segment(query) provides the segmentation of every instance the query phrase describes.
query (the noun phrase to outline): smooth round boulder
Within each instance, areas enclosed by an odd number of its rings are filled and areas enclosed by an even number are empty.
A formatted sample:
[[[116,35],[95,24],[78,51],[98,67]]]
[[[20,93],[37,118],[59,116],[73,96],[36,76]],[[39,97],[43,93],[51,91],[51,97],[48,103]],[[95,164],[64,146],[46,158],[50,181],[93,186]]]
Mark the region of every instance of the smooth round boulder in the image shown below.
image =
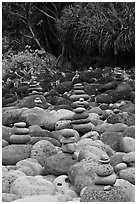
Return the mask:
[[[15,165],[18,161],[29,158],[31,151],[32,145],[28,144],[24,145],[25,144],[19,145],[21,144],[16,145],[12,144],[12,145],[7,146],[3,148],[2,149],[2,164],[5,165]]]
[[[120,151],[123,152],[127,153],[130,152],[135,151],[135,139],[130,137],[122,137],[121,141],[120,142]]]
[[[27,176],[25,177],[21,177],[17,179],[13,182],[11,186],[10,193],[13,193],[20,196],[25,197],[23,196],[39,195],[43,194],[48,195],[54,195],[55,191],[54,185],[49,181],[45,179],[41,176],[34,176],[36,177],[31,176]]]
[[[27,158],[29,159],[20,160],[22,161],[17,162],[15,166],[17,167],[15,168],[20,170],[20,168],[24,167],[28,167],[32,169],[33,173],[33,176],[40,175],[41,175],[43,171],[43,167],[39,164],[37,160],[32,158]]]
[[[58,151],[54,145],[49,141],[45,140],[40,140],[42,141],[37,142],[32,148],[31,152],[30,157],[37,160],[43,167],[44,165],[45,158],[49,157],[50,156],[54,155],[58,153]]]

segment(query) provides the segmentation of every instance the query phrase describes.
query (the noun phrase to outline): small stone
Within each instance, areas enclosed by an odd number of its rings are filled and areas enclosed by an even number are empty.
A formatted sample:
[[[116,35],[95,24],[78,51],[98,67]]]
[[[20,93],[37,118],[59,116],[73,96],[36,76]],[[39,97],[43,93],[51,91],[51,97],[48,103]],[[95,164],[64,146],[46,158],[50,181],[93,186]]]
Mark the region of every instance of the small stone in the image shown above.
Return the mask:
[[[118,164],[114,167],[114,171],[117,173],[119,171],[127,168],[127,164],[123,162],[122,162]]]
[[[128,164],[128,167],[131,163],[134,164],[135,164],[135,152],[133,151],[134,152],[130,152],[124,155],[122,159],[123,161],[124,162]]]
[[[86,109],[82,107],[79,107],[75,109],[74,112],[77,113],[83,113]]]
[[[64,152],[69,153],[74,153],[76,150],[76,143],[70,143],[68,144],[64,144],[61,146],[61,150]]]
[[[73,120],[85,119],[88,118],[89,115],[88,112],[84,111],[86,112],[79,113],[75,113],[73,116]]]
[[[13,126],[22,128],[26,127],[26,123],[24,122],[18,122],[13,124],[15,125]]]
[[[79,137],[79,133],[75,130],[71,129],[63,129],[61,133],[62,133],[62,134],[65,138],[74,137],[74,136]]]
[[[126,153],[130,152],[135,151],[135,139],[130,137],[123,137],[120,142],[120,149],[121,151]]]
[[[29,129],[27,128],[13,127],[12,132],[14,134],[19,134],[21,135],[24,134],[22,135],[29,134]]]
[[[98,176],[96,177],[94,182],[96,183],[94,184],[101,185],[113,185],[116,181],[117,176],[116,175],[114,172],[113,174],[112,174],[108,176],[103,176],[105,177],[101,176]]]
[[[25,144],[30,141],[31,137],[29,134],[21,135],[16,134],[12,134],[10,137],[10,143],[13,144]]]
[[[135,167],[128,167],[128,168],[121,170],[118,172],[118,175],[120,179],[124,179],[130,182],[130,183],[135,185]]]
[[[111,175],[114,171],[113,167],[109,164],[100,164],[96,170],[96,173],[97,175],[102,177]]]

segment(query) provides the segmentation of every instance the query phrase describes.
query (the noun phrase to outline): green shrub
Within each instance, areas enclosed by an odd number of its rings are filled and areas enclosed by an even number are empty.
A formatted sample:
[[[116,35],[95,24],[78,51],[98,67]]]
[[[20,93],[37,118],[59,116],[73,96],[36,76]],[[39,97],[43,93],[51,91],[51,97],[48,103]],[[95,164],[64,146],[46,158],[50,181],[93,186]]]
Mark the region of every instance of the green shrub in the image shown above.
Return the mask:
[[[94,59],[95,57],[104,58],[110,58],[110,63],[113,59],[117,64],[118,58],[122,60],[123,57],[123,62],[128,56],[131,57],[132,55],[132,60],[134,60],[135,46],[135,2],[89,2],[79,2],[67,7],[63,10],[61,18],[57,22],[57,26],[61,39],[64,52],[62,52],[64,58],[71,61],[75,61],[78,66],[83,64],[87,65],[91,63],[96,63]]]
[[[15,53],[15,52],[9,49],[8,52],[4,53],[2,61],[2,67],[3,73],[5,73],[9,71],[9,70],[16,71],[20,69],[23,70],[25,69],[28,73],[31,69],[34,69],[34,71],[36,74],[40,74],[42,70],[48,71],[51,75],[55,72],[56,58],[52,55],[51,54],[44,51],[38,50],[32,50],[30,46],[26,46],[26,49],[23,51]]]

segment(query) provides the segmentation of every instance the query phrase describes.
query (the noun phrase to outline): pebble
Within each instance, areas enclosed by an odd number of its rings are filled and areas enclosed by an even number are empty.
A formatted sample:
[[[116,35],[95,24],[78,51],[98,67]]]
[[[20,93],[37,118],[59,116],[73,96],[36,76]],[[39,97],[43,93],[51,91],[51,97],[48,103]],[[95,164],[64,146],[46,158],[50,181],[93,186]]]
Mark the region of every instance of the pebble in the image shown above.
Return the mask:
[[[117,173],[119,171],[127,168],[127,164],[123,162],[122,162],[118,164],[114,167],[114,171]]]
[[[23,128],[17,127],[13,127],[12,129],[12,133],[15,134],[23,135],[28,134],[29,134],[29,128]]]
[[[98,168],[96,170],[96,174],[99,176],[103,177],[111,175],[114,171],[114,169],[109,163],[107,164],[102,164],[98,165]]]
[[[18,122],[13,124],[15,125],[13,126],[22,128],[26,127],[26,123],[24,122]]]
[[[63,152],[70,153],[74,153],[76,150],[76,143],[70,143],[66,144],[62,144],[61,149]]]
[[[101,185],[113,185],[116,181],[117,176],[116,175],[114,172],[113,174],[112,174],[108,176],[98,176],[96,177],[94,182],[96,183],[94,184]]]
[[[10,137],[10,143],[13,144],[25,144],[30,141],[31,137],[29,134],[22,135],[18,134],[20,135],[16,134],[12,134]]]
[[[126,154],[122,157],[123,161],[124,162],[128,164],[128,166],[131,164],[135,164],[135,152],[133,151],[134,152],[130,152]]]
[[[128,168],[121,170],[118,172],[118,176],[120,179],[124,179],[130,182],[130,183],[135,185],[135,167],[128,167]]]
[[[120,142],[120,148],[121,152],[125,152],[126,153],[130,152],[135,151],[135,139],[130,137],[123,137]]]
[[[60,193],[64,193],[69,190],[74,190],[74,186],[71,184],[69,179],[67,175],[63,175],[59,176],[56,178],[55,179],[53,182],[53,184],[55,188],[56,191]]]

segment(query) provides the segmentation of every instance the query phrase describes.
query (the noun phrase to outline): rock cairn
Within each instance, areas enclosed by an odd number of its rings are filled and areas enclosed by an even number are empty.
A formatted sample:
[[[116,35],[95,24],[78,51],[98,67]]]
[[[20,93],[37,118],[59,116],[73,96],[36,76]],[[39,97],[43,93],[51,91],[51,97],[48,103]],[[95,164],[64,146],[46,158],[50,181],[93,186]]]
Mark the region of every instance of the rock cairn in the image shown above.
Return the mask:
[[[74,153],[76,150],[76,145],[80,138],[79,134],[76,130],[70,129],[65,129],[61,131],[62,137],[60,142],[62,143],[62,144],[61,148],[64,153]]]
[[[14,125],[12,129],[12,133],[10,137],[10,143],[13,144],[25,144],[29,142],[31,138],[30,133],[29,135],[29,130],[30,129],[26,128],[26,123],[24,122],[16,122],[18,123],[14,123]]]
[[[70,99],[72,102],[71,107],[74,109],[78,107],[83,107],[87,109],[89,106],[88,99],[89,101],[90,97],[89,95],[85,93],[84,88],[84,86],[80,83],[78,83],[74,85],[74,89],[72,95],[71,94]]]
[[[29,94],[27,95],[43,95],[44,94],[43,91],[42,87],[40,85],[38,81],[37,83],[37,78],[34,76],[32,76],[32,77],[29,84],[29,90],[28,88]]]
[[[106,157],[106,158],[102,156],[103,157],[99,159],[99,164],[100,164],[97,169],[96,172],[97,175],[95,179],[95,183],[96,185],[100,185],[111,186],[115,184],[117,177],[118,176],[114,173],[114,169],[113,166],[110,165],[110,159]]]
[[[88,111],[83,107],[79,107],[74,110],[75,114],[74,113],[72,121],[71,123],[73,127],[74,130],[78,131],[80,135],[82,135],[92,130],[93,128],[93,124],[91,122]]]

